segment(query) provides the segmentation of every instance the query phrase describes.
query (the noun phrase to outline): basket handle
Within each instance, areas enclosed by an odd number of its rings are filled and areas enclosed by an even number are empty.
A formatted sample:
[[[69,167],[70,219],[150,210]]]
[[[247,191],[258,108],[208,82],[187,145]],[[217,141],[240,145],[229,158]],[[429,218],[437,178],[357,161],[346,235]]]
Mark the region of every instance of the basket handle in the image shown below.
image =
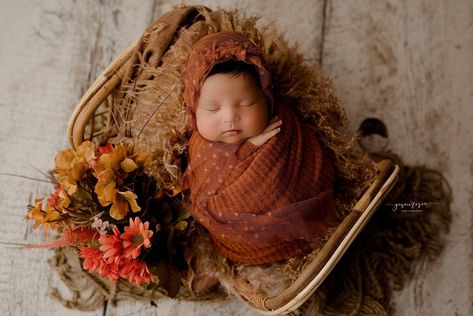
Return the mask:
[[[69,121],[67,132],[68,141],[72,148],[75,149],[83,142],[85,128],[90,118],[120,82],[121,82],[126,70],[126,63],[131,57],[136,46],[136,43],[129,47],[105,69],[83,96],[77,104]]]
[[[165,53],[181,28],[198,18],[199,14],[199,10],[210,10],[202,6],[182,6],[168,12],[163,15],[155,22],[149,26],[145,32],[137,42],[129,47],[117,58],[104,71],[83,96],[75,108],[68,125],[68,140],[72,148],[76,148],[84,139],[84,134],[85,128],[88,122],[100,106],[118,85],[121,84],[124,77],[129,77],[134,79],[133,68],[129,69],[129,63],[134,63],[135,59],[139,59],[135,53],[140,54],[142,49],[146,50],[148,41],[157,41],[157,50],[152,56],[151,66],[157,67]]]

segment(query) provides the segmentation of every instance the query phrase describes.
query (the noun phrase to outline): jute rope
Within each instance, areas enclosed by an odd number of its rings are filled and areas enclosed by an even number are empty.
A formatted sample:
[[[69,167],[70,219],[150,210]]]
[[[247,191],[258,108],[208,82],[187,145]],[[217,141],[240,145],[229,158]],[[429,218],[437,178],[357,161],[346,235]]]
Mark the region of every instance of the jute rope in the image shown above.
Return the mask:
[[[440,253],[443,243],[442,236],[447,232],[451,219],[450,205],[452,198],[452,192],[446,180],[440,172],[423,166],[405,166],[399,157],[391,153],[377,153],[374,158],[389,158],[401,166],[399,180],[384,203],[323,284],[309,300],[294,315],[389,315],[391,311],[390,300],[393,290],[400,290],[408,279],[414,277],[413,272],[415,265],[427,264]],[[423,205],[419,210],[405,209],[401,210],[399,203],[429,202],[428,206]],[[398,210],[392,210],[398,202]]]
[[[68,288],[72,295],[71,299],[65,298],[57,288],[52,288],[49,294],[51,298],[62,303],[65,307],[85,311],[93,311],[101,308],[104,304],[109,303],[115,305],[118,300],[133,300],[146,301],[150,302],[160,298],[166,296],[166,292],[162,288],[156,287],[134,286],[125,281],[114,283],[106,279],[99,277],[96,273],[92,274],[83,270],[78,255],[77,250],[72,247],[55,248],[55,255],[49,259],[49,264],[59,274],[60,278]],[[178,295],[178,299],[200,301],[220,300],[228,296],[221,291],[210,292],[202,295],[196,296],[187,291],[183,288]]]

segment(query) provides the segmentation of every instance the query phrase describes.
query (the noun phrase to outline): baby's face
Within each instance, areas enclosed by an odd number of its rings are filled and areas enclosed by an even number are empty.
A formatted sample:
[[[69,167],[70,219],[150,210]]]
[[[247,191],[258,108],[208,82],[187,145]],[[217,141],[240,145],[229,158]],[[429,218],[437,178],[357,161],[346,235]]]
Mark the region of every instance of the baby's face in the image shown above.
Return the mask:
[[[200,96],[196,112],[196,117],[197,129],[201,136],[210,141],[220,141],[226,143],[237,143],[259,134],[265,129],[269,122],[268,100],[255,78],[244,74],[234,77],[224,74],[216,74],[209,77],[205,80],[200,92]]]

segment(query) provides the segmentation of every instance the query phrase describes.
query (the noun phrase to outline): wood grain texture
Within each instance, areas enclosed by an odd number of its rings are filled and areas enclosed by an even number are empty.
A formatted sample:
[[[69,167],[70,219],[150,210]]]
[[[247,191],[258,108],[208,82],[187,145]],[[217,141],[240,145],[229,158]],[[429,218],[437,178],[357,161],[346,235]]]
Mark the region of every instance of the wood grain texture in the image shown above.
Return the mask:
[[[151,18],[146,9],[128,2],[117,1],[104,4],[96,1],[72,2],[55,1],[39,2],[32,5],[27,1],[4,1],[0,3],[1,43],[0,66],[1,70],[0,85],[0,120],[1,128],[0,145],[2,149],[0,156],[2,163],[0,172],[44,178],[36,169],[46,171],[53,167],[53,158],[57,151],[66,146],[65,131],[68,119],[75,104],[98,72],[108,64],[116,54],[137,38]],[[26,250],[0,245],[0,301],[3,315],[79,315],[84,313],[68,310],[47,297],[49,286],[62,287],[54,272],[48,267],[47,260],[53,253],[43,250]],[[1,176],[0,193],[3,223],[0,227],[0,241],[39,243],[46,240],[39,232],[33,232],[33,226],[24,220],[26,205],[32,201],[32,194],[43,196],[53,189],[50,185],[13,177]],[[103,314],[100,310],[87,314],[94,315]]]
[[[387,124],[390,139],[389,148],[399,155],[409,164],[420,164],[442,170],[450,183],[454,192],[453,221],[445,249],[440,258],[431,265],[418,265],[413,273],[415,277],[401,293],[397,293],[395,303],[397,315],[472,315],[471,234],[473,134],[471,128],[473,113],[471,106],[471,99],[473,92],[473,3],[469,1],[458,1],[447,4],[443,1],[329,1],[323,57],[323,71],[333,78],[341,102],[347,111],[353,131],[366,117],[378,117]]]
[[[352,1],[270,0],[259,1],[241,0],[237,5],[241,11],[262,16],[261,25],[273,21],[292,43],[297,42],[311,64],[322,62],[322,70],[333,79],[354,131],[363,118],[374,116],[386,122],[389,130],[390,148],[410,163],[418,163],[443,170],[454,188],[453,221],[445,252],[431,265],[417,266],[413,280],[395,297],[396,315],[472,315],[472,268],[473,148],[473,141],[471,100],[473,96],[473,2],[465,0],[446,3],[440,0],[391,1],[357,0]],[[125,48],[139,37],[147,25],[178,2],[161,0],[133,1],[63,1],[55,0],[31,3],[25,0],[0,1],[0,149],[1,172],[43,177],[36,169],[43,171],[53,168],[53,158],[57,151],[66,146],[66,124],[76,102],[101,71]],[[253,311],[236,300],[208,303],[194,303],[165,299],[157,301],[158,307],[138,302],[122,302],[94,312],[82,313],[68,310],[47,297],[48,286],[60,287],[61,283],[46,263],[52,252],[40,250],[22,250],[0,244],[0,301],[4,315],[257,315]],[[0,241],[35,243],[45,241],[44,237],[22,219],[32,195],[46,195],[52,188],[48,184],[7,176],[0,176],[0,206],[3,222],[0,226]],[[237,4],[229,0],[191,0],[189,4],[203,4],[213,8],[233,9]]]

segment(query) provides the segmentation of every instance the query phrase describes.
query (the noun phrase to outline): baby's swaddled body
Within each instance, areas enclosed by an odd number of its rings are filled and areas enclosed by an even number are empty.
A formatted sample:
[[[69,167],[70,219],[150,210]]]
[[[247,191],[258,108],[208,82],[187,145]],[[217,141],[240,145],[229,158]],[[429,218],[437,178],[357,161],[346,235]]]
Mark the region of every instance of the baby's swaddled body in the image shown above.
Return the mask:
[[[273,100],[270,75],[264,65],[262,53],[253,43],[238,33],[217,33],[200,40],[191,51],[188,65],[201,63],[200,68],[188,67],[185,80],[186,84],[185,97],[190,116],[190,125],[194,130],[189,146],[189,164],[184,178],[189,188],[193,217],[207,229],[220,254],[234,261],[253,264],[267,263],[290,258],[309,249],[311,244],[326,233],[329,225],[335,216],[333,197],[334,172],[332,164],[312,130],[301,122],[290,107]],[[259,75],[260,90],[268,99],[260,105],[255,102],[242,106],[239,98],[244,92],[232,98],[232,89],[220,99],[218,106],[208,103],[205,82],[211,68],[215,65],[232,59],[255,65]],[[202,125],[202,121],[213,123],[221,121],[231,127],[230,132],[209,134]],[[265,129],[246,134],[245,120],[249,122],[261,122],[251,118],[262,116]],[[279,123],[271,122],[277,112]],[[267,112],[255,107],[268,107]]]

